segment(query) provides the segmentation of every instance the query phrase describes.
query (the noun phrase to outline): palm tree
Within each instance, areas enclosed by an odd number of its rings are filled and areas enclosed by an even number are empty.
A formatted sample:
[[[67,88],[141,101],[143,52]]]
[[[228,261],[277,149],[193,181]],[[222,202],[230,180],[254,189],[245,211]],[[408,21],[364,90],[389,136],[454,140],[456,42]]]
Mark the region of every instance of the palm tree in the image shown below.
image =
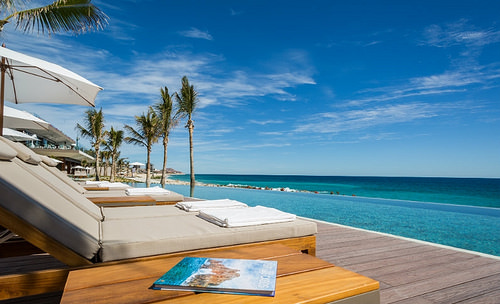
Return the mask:
[[[72,32],[77,34],[83,32],[102,29],[108,23],[108,17],[98,8],[91,3],[91,0],[56,0],[51,4],[37,8],[25,9],[30,0],[0,0],[0,10],[4,18],[0,20],[0,32],[2,31],[5,24],[10,22],[11,19],[15,21],[16,29],[20,29],[24,32],[31,32],[46,33],[50,34],[58,32]]]
[[[185,127],[188,128],[189,134],[190,158],[190,195],[192,198],[194,194],[195,180],[194,170],[193,163],[193,135],[194,123],[192,119],[192,115],[196,108],[198,101],[197,97],[198,93],[194,90],[194,86],[189,84],[187,76],[182,77],[182,86],[180,96],[176,91],[175,95],[178,105],[178,110],[177,112],[180,118],[188,117],[187,123]]]
[[[100,145],[104,143],[103,139],[105,135],[104,128],[104,119],[102,111],[102,107],[98,112],[96,109],[91,109],[86,111],[86,116],[84,122],[84,126],[77,124],[77,129],[83,138],[84,137],[91,139],[91,144],[94,150],[95,156],[95,168],[96,180],[99,181],[100,180],[99,176],[100,172],[99,171]]]
[[[109,163],[109,159],[111,155],[111,152],[109,151],[104,150],[100,152],[101,156],[102,164],[101,170],[102,168],[101,176],[107,177],[107,170]],[[105,144],[105,142],[102,143]]]
[[[145,146],[147,149],[147,162],[146,166],[147,170],[146,181],[146,187],[150,187],[150,175],[151,171],[150,160],[150,154],[154,143],[158,142],[159,137],[160,133],[160,127],[161,123],[153,108],[150,106],[146,115],[142,114],[141,116],[135,116],[137,130],[128,125],[125,125],[125,129],[130,133],[130,136],[124,138],[127,143]]]
[[[171,96],[169,94],[168,89],[165,85],[165,87],[160,89],[162,101],[155,106],[156,111],[161,123],[161,134],[164,149],[163,162],[162,174],[161,179],[161,184],[163,188],[165,185],[166,174],[167,158],[167,151],[169,136],[171,129],[175,127],[178,123],[178,119],[174,116],[174,108]]]
[[[112,126],[110,130],[107,134],[107,139],[106,146],[107,148],[110,152],[110,157],[112,162],[111,167],[111,172],[110,181],[114,183],[116,173],[117,163],[117,159],[119,155],[119,151],[118,151],[122,143],[124,138],[124,134],[123,130],[115,130]]]
[[[117,162],[117,167],[119,172],[121,172],[125,169],[124,168],[126,169],[125,174],[125,176],[128,176],[129,166],[129,161],[126,160],[126,158],[119,158],[120,151],[119,153],[118,151]]]

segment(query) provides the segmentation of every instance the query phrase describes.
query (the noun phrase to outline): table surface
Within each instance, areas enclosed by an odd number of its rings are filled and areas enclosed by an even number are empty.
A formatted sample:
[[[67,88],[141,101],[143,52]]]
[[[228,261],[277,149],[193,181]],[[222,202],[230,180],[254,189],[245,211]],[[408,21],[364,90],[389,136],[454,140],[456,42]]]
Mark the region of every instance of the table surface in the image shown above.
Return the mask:
[[[151,284],[181,260],[184,256],[169,257],[131,262],[116,263],[71,271],[68,276],[61,303],[158,303],[162,302],[189,303],[205,301],[209,303],[293,303],[297,302],[308,303],[325,303],[379,289],[379,282],[334,265],[315,257],[279,244],[268,245],[203,251],[188,256],[223,258],[259,259],[278,261],[278,266],[275,297],[206,293],[197,293],[185,291],[176,291],[154,290],[150,289]]]

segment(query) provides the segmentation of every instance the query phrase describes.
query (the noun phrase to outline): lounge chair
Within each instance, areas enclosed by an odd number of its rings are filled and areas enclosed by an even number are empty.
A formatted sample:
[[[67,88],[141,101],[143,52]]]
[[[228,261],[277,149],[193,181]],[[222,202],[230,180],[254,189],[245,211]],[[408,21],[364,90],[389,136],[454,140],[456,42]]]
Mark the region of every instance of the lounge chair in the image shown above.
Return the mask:
[[[51,185],[57,189],[62,189],[66,192],[68,187],[80,194],[84,194],[88,198],[90,198],[92,202],[108,206],[135,205],[174,204],[185,199],[182,195],[169,191],[165,194],[145,194],[141,196],[130,196],[126,194],[127,189],[123,188],[115,188],[111,190],[90,191],[81,186],[55,167],[57,163],[48,157],[39,155],[20,143],[16,143],[2,137],[0,137],[0,141],[4,142],[17,152],[18,157],[28,164],[40,166],[33,167],[27,166],[28,170],[35,170],[37,175],[41,175],[46,183]]]
[[[223,228],[210,223],[193,215],[177,216],[157,216],[154,209],[162,207],[176,208],[172,206],[151,206],[149,214],[145,211],[138,211],[149,207],[119,208],[113,216],[106,213],[108,209],[91,204],[82,194],[66,193],[54,185],[49,186],[41,179],[43,170],[38,177],[26,168],[43,168],[34,161],[30,164],[17,158],[18,152],[0,140],[0,218],[0,225],[6,228],[69,266],[81,266],[110,261],[124,260],[148,256],[155,256],[218,247],[273,242],[278,242],[312,254],[315,254],[315,236],[317,232],[316,223],[298,218],[292,222],[236,228]]]

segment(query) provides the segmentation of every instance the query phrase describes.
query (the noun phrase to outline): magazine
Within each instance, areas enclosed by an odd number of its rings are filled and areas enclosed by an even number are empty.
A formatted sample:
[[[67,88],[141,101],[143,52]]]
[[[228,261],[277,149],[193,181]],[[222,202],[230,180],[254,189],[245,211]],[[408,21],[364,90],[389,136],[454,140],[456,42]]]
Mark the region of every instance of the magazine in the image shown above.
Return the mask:
[[[151,288],[163,290],[177,290],[201,292],[208,292],[238,294],[268,296],[274,296],[275,292],[277,265],[277,261],[234,259],[206,258],[191,257],[186,257],[177,264],[155,282]]]

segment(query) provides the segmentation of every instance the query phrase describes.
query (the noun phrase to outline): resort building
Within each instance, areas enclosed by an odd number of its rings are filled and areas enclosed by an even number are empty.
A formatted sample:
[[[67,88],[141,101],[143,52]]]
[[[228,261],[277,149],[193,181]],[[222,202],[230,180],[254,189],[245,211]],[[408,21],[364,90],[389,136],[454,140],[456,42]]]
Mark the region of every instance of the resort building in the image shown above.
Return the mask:
[[[41,127],[35,123],[32,128],[29,124],[23,124],[17,123],[13,120],[5,120],[5,128],[19,132],[27,136],[26,138],[4,135],[8,138],[15,141],[21,142],[38,154],[45,155],[60,161],[58,168],[68,174],[82,175],[93,174],[93,169],[82,167],[82,163],[94,163],[94,158],[81,150],[77,142],[52,125],[47,123]],[[16,110],[16,114],[20,112],[31,115],[27,112]]]

